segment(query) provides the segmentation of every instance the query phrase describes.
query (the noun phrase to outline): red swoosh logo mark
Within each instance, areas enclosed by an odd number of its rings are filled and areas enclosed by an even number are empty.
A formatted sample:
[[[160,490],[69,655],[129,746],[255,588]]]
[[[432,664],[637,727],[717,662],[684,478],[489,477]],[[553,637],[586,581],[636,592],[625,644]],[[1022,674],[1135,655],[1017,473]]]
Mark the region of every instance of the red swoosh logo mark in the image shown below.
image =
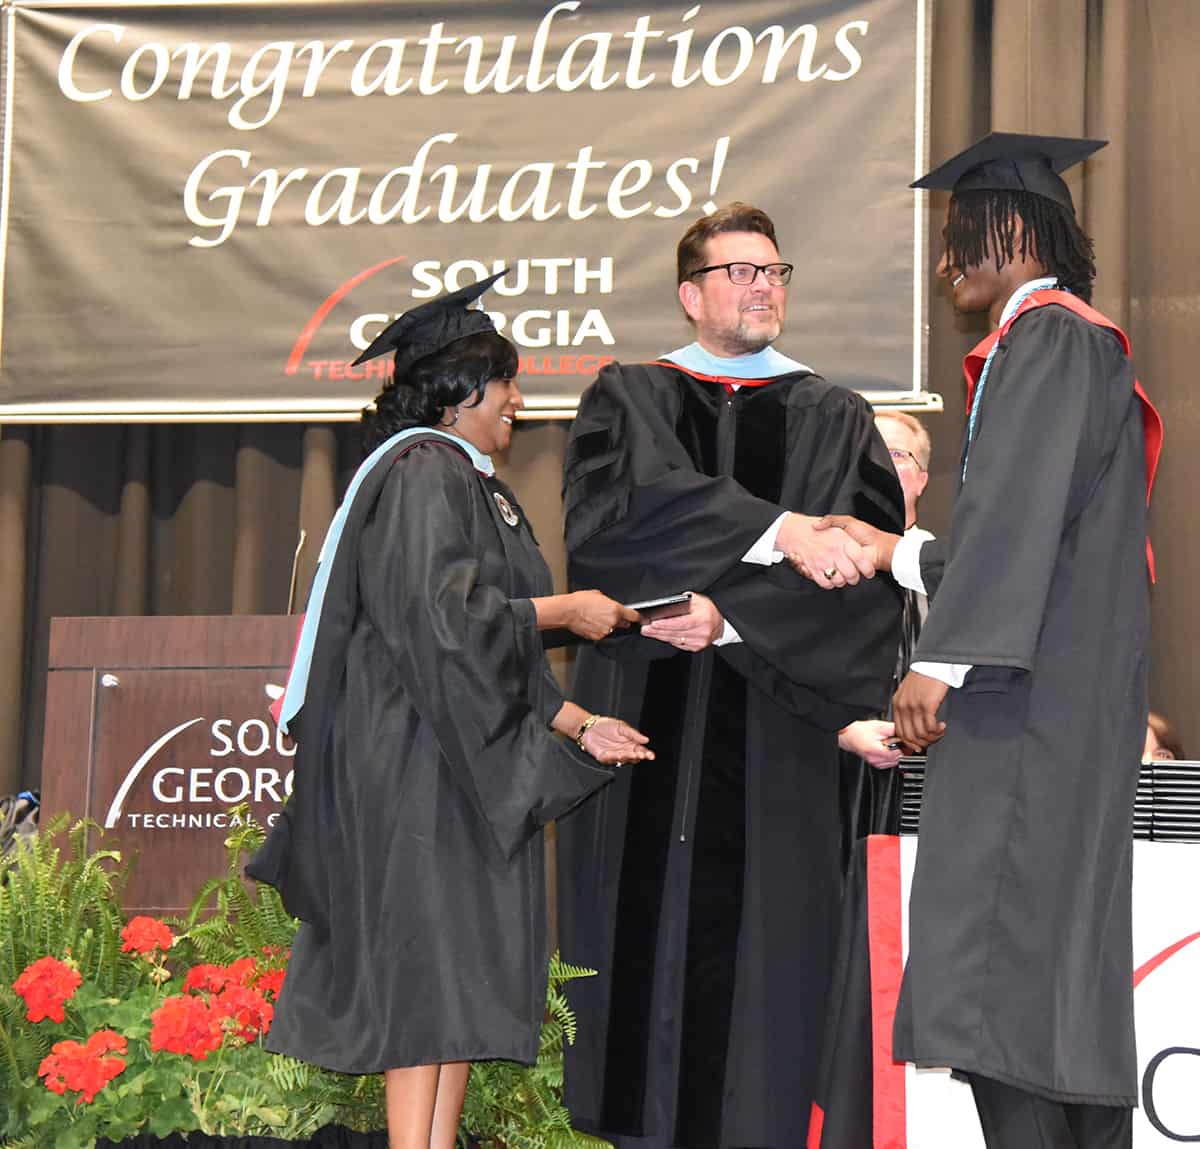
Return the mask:
[[[284,374],[293,375],[299,370],[308,347],[316,333],[332,309],[353,289],[380,271],[394,264],[405,260],[407,256],[399,256],[384,261],[357,274],[337,287],[317,309],[303,328],[293,347]]]
[[[1134,973],[1134,987],[1136,988],[1144,978],[1164,963],[1176,953],[1194,941],[1200,939],[1200,930],[1176,942],[1142,964]]]

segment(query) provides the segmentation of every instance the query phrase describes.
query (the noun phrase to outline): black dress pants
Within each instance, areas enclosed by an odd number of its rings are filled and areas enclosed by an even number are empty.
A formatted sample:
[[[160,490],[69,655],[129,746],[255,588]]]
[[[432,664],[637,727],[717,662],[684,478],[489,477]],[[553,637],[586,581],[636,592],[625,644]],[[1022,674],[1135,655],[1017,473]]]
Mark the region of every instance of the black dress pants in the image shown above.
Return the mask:
[[[971,1074],[969,1078],[988,1149],[1132,1149],[1132,1111],[1127,1108],[1056,1102],[984,1077]]]

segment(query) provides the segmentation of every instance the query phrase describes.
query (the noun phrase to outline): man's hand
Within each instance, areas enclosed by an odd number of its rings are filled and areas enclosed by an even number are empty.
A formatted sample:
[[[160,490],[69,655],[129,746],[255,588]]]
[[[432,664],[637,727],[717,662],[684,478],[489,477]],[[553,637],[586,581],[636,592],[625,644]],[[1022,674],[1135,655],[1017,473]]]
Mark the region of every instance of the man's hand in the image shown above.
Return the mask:
[[[861,577],[872,578],[876,569],[872,556],[846,532],[838,530],[816,531],[817,520],[810,516],[791,513],[786,516],[777,535],[776,546],[799,572],[825,590],[855,585]]]
[[[839,748],[861,758],[874,768],[882,769],[896,767],[902,756],[902,750],[890,748],[888,744],[896,740],[894,723],[880,720],[862,720],[850,724],[840,731],[838,737]]]
[[[861,546],[873,561],[876,569],[891,570],[893,553],[902,536],[883,531],[863,521],[848,515],[825,515],[814,523],[814,530],[818,532],[840,529]]]
[[[918,751],[939,740],[945,732],[945,723],[939,720],[936,715],[950,688],[945,682],[910,670],[892,699],[896,735],[905,744]]]
[[[714,602],[707,596],[693,592],[690,599],[688,613],[643,624],[641,628],[642,636],[667,643],[685,651],[694,652],[704,649],[720,636],[724,628],[724,619]]]

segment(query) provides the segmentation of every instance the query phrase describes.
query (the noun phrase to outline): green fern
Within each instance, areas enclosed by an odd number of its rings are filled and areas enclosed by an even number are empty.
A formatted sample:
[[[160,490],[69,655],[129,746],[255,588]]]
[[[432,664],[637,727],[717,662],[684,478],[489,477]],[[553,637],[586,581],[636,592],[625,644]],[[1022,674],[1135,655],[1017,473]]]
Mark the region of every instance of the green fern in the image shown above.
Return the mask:
[[[44,1141],[41,1132],[32,1132],[25,1135],[7,1139],[0,1143],[4,1149],[45,1149]]]
[[[359,1132],[370,1132],[386,1128],[386,1104],[383,1075],[375,1074],[348,1079],[352,1084],[335,1103],[336,1122]]]
[[[267,1075],[276,1087],[285,1092],[302,1093],[310,1087],[314,1071],[310,1064],[282,1055],[276,1055],[268,1065]]]
[[[486,1149],[601,1149],[609,1143],[574,1130],[562,1102],[563,1074],[563,1044],[575,1041],[577,1021],[561,989],[566,981],[596,975],[594,970],[563,963],[556,952],[549,963],[546,1011],[539,1039],[538,1061],[531,1067],[503,1061],[480,1062],[472,1065],[462,1122],[462,1140],[467,1134]]]
[[[265,950],[288,950],[292,944],[299,924],[286,910],[277,891],[267,885],[247,883],[241,876],[246,856],[260,848],[266,834],[244,805],[230,811],[231,821],[238,821],[225,840],[227,855],[225,875],[206,882],[194,900],[186,919],[176,924],[183,930],[172,956],[183,962],[195,961],[224,965],[247,955],[258,956]],[[382,1076],[350,1076],[321,1069],[279,1054],[270,1059],[266,1073],[274,1085],[292,1102],[290,1124],[298,1131],[331,1120],[364,1132],[382,1128],[387,1123]]]
[[[193,948],[200,961],[225,964],[248,954],[256,955],[273,948],[282,950],[290,947],[299,923],[287,912],[277,891],[266,885],[254,884],[252,890],[242,876],[243,856],[259,849],[266,835],[245,805],[230,810],[231,820],[240,820],[226,839],[227,863],[225,876],[206,882],[195,899],[183,926],[183,942]]]
[[[121,955],[121,894],[129,871],[117,851],[87,849],[89,835],[103,835],[95,823],[77,822],[63,840],[68,819],[62,816],[43,826],[42,835],[12,851],[0,864],[0,1144],[10,1149],[40,1149],[39,1131],[29,1131],[23,1099],[29,1096],[39,1063],[55,1038],[55,1029],[26,1022],[24,1004],[10,987],[25,966],[42,956],[71,957],[84,979],[105,996],[120,998],[144,970]],[[537,1063],[530,1067],[495,1061],[473,1065],[461,1127],[487,1149],[604,1149],[605,1142],[572,1130],[562,1099],[562,1046],[575,1041],[576,1020],[561,989],[566,981],[592,975],[594,971],[563,963],[556,953],[549,964],[547,997]],[[242,880],[244,855],[257,849],[266,836],[244,806],[233,812],[241,817],[228,836],[226,873],[204,884],[184,921],[174,923],[181,932],[170,956],[173,968],[200,961],[222,964],[272,948],[289,949],[298,927],[274,889]],[[266,1058],[262,1071],[285,1101],[286,1128],[264,1127],[262,1132],[295,1137],[333,1119],[360,1132],[383,1128],[387,1121],[382,1075],[352,1076],[333,1073],[283,1056]]]
[[[94,984],[105,994],[118,996],[137,981],[138,972],[132,963],[118,961],[122,921],[120,898],[127,872],[115,850],[87,851],[88,831],[100,831],[93,823],[77,822],[63,838],[70,818],[62,815],[46,823],[37,837],[20,841],[0,862],[0,1096],[9,1102],[0,1106],[0,1133],[20,1131],[17,1101],[55,1040],[55,1030],[28,1022],[24,1004],[11,987],[20,973],[31,963],[46,955],[73,960],[84,980]]]
[[[35,1027],[27,1022],[25,1005],[8,984],[0,985],[0,1096],[8,1095],[23,1082],[33,1079],[40,1062],[49,1052],[55,1035],[44,1028]]]
[[[87,833],[102,831],[93,822],[76,822],[67,836],[69,850],[65,857],[59,843],[69,818],[63,815],[51,820],[34,839],[20,842],[0,863],[0,983],[10,985],[27,965],[45,955],[72,957],[84,979],[93,981],[107,993],[118,993],[130,986],[137,974],[118,960],[120,931],[124,923],[119,900],[128,872],[118,852],[110,850],[87,851]]]

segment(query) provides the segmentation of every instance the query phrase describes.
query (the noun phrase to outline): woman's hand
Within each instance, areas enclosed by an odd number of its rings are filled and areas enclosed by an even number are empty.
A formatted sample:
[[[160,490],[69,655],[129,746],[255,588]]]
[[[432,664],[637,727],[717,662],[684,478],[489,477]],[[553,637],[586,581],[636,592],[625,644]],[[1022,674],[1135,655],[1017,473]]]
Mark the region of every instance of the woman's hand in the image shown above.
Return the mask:
[[[620,719],[606,716],[597,719],[584,733],[580,741],[585,751],[602,764],[621,765],[644,760],[652,760],[656,755],[648,748],[648,737]]]
[[[596,590],[584,590],[565,595],[565,611],[562,624],[573,633],[590,641],[597,641],[606,637],[616,629],[627,628],[640,619],[638,613]]]

